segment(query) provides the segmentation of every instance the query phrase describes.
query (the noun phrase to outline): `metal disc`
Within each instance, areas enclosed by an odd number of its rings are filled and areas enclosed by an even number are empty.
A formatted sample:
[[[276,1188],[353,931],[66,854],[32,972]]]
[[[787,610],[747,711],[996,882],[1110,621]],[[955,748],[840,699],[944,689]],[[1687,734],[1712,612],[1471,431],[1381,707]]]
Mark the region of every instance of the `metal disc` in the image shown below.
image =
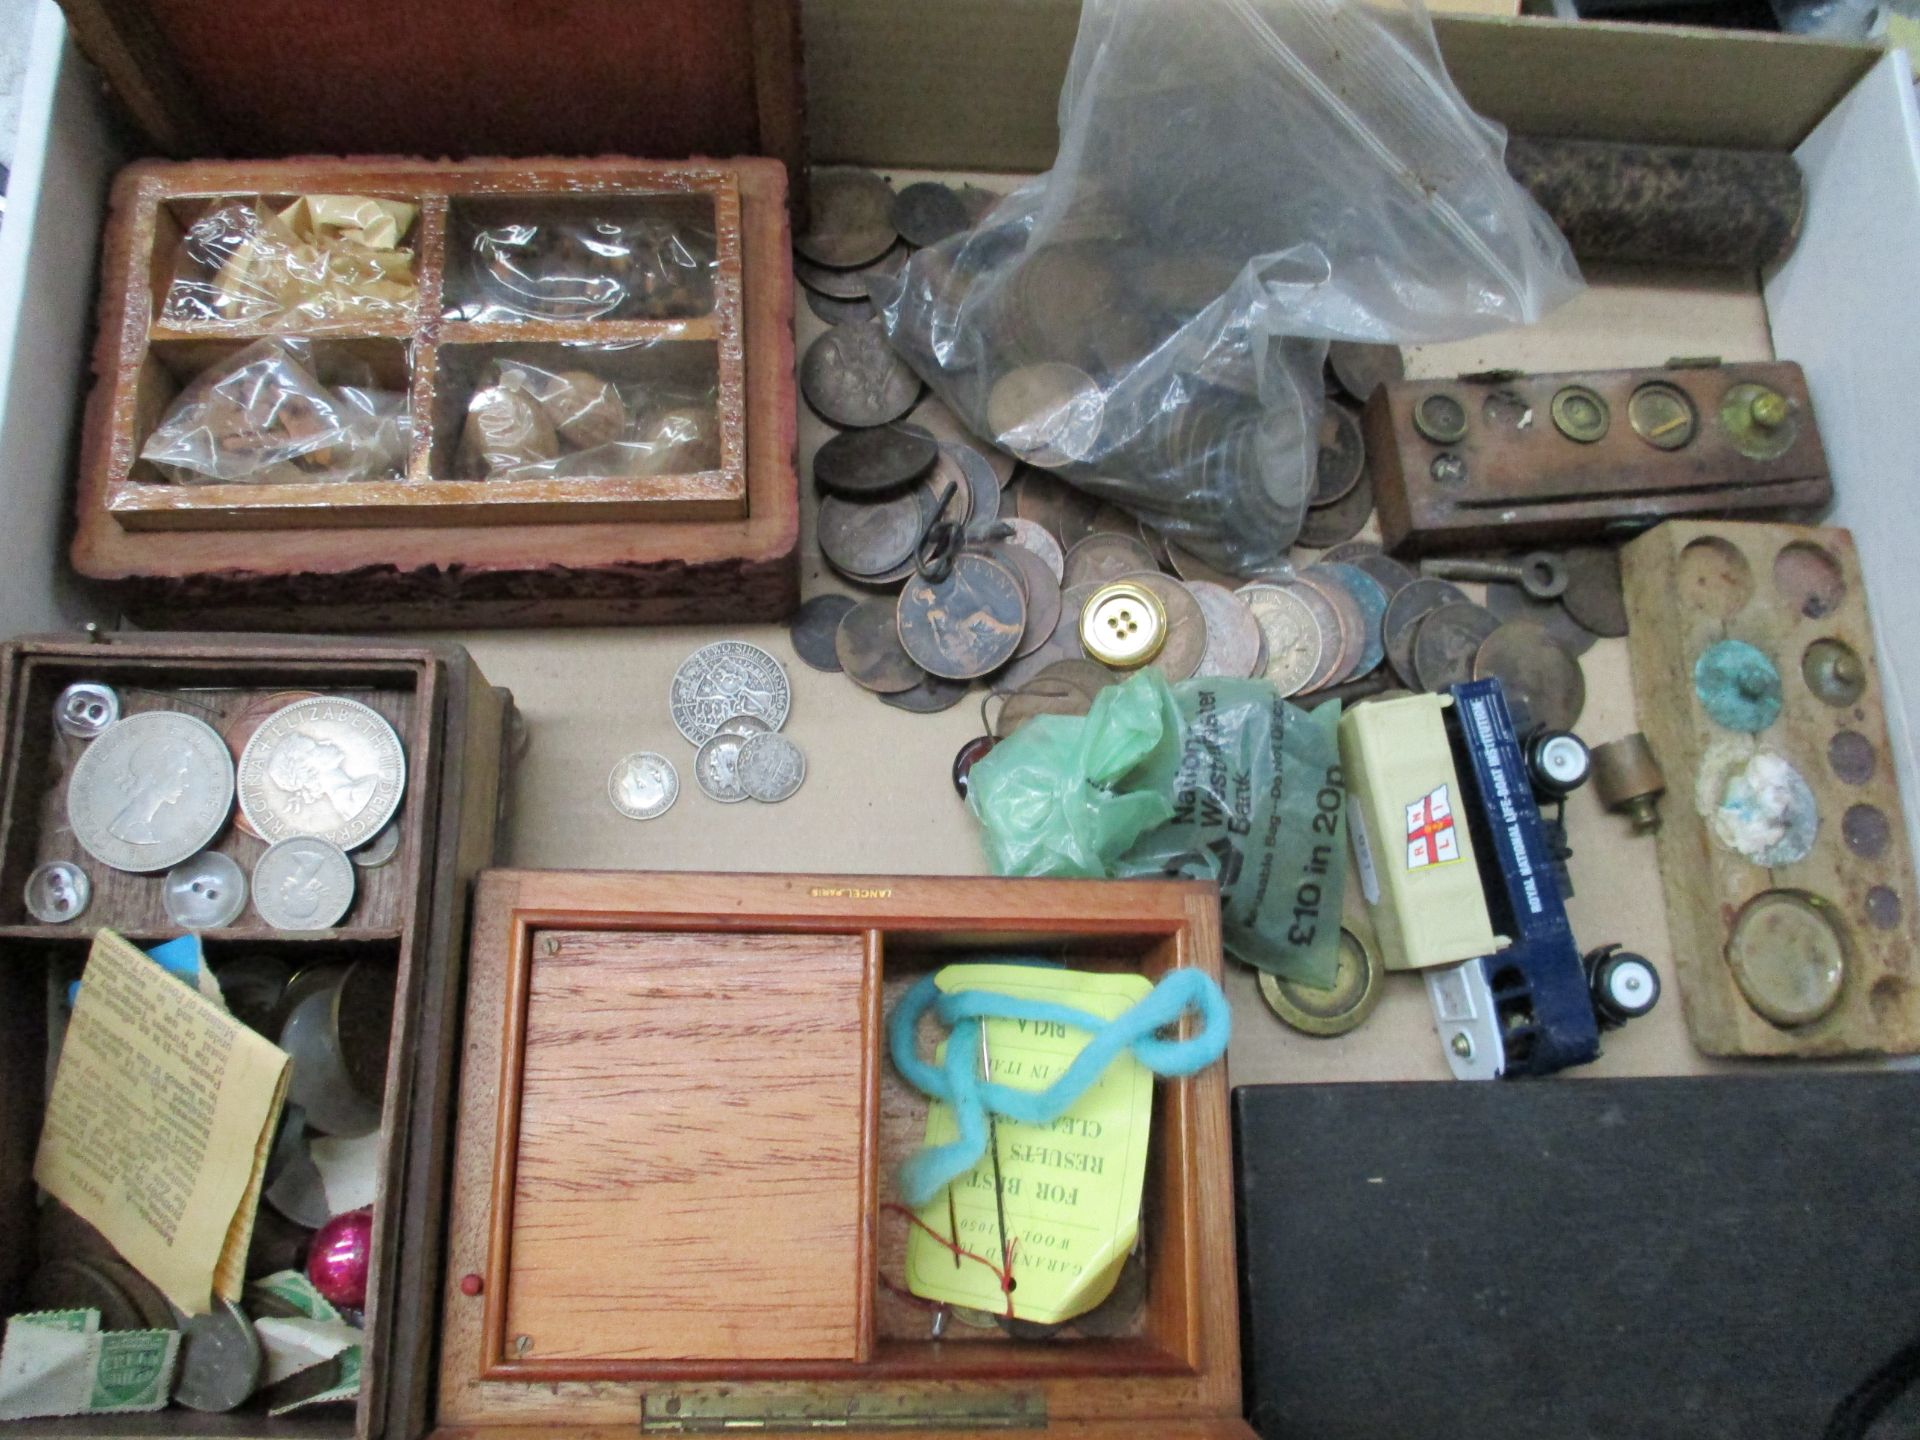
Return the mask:
[[[1186,581],[1211,583],[1231,592],[1244,583],[1244,578],[1222,570],[1208,563],[1176,543],[1168,542],[1167,547],[1168,564],[1175,574]]]
[[[740,752],[739,763],[740,780],[750,798],[764,804],[781,803],[795,794],[804,781],[807,769],[804,753],[787,737],[778,733],[768,732],[747,737]]]
[[[823,556],[836,570],[858,579],[883,575],[912,559],[924,528],[926,507],[922,496],[915,491],[882,500],[854,500],[831,494],[822,499],[816,516],[816,539]]]
[[[220,735],[200,719],[173,711],[149,711],[128,716],[107,727],[83,752],[69,775],[66,816],[76,839],[94,858],[116,869],[139,873],[162,872],[204,849],[225,829],[236,794],[236,766]],[[352,776],[349,789],[361,782]]]
[[[1028,720],[1043,714],[1082,716],[1087,714],[1100,691],[1119,682],[1121,675],[1096,662],[1085,660],[1063,660],[1050,665],[1006,697],[994,719],[993,734],[997,739],[1009,736]]]
[[[1333,504],[1351,492],[1365,470],[1365,448],[1358,417],[1341,404],[1329,401],[1323,409],[1313,487],[1309,497],[1309,506],[1317,508]]]
[[[942,183],[927,181],[909,185],[898,193],[891,208],[891,223],[900,236],[913,245],[921,247],[935,245],[970,226],[971,221],[966,203],[956,191]]]
[[[235,1410],[251,1396],[259,1382],[263,1360],[261,1344],[250,1320],[233,1302],[215,1296],[211,1313],[191,1317],[175,1310],[175,1321],[182,1334],[173,1399],[181,1405],[208,1413]]]
[[[817,265],[800,256],[794,258],[794,274],[810,296],[819,296],[842,303],[859,301],[867,304],[871,315],[870,283],[873,279],[895,277],[901,272],[912,252],[906,245],[897,245],[876,260],[858,268],[838,269]]]
[[[1330,551],[1322,555],[1322,563],[1349,563],[1370,576],[1380,587],[1388,600],[1417,578],[1416,572],[1399,561],[1380,553],[1363,553],[1337,556]]]
[[[616,762],[609,774],[607,789],[610,802],[619,813],[630,819],[645,820],[657,818],[671,808],[679,792],[678,774],[666,758],[654,752],[635,752]]]
[[[927,673],[958,681],[991,673],[1013,656],[1025,633],[1026,605],[1018,576],[1004,563],[970,551],[957,556],[947,577],[936,583],[916,574],[902,589],[897,608],[899,638],[909,657]]]
[[[1014,652],[1015,657],[1033,653],[1046,643],[1059,623],[1062,610],[1062,588],[1044,560],[1032,551],[1006,542],[988,552],[1015,571],[1022,583],[1026,602],[1026,615],[1022,639]]]
[[[829,673],[839,673],[842,667],[835,649],[835,637],[841,620],[858,603],[851,597],[835,593],[814,596],[801,605],[789,623],[789,636],[797,656],[812,669]]]
[[[824,442],[814,456],[813,474],[816,484],[829,492],[857,498],[898,490],[927,472],[939,456],[939,446],[930,434],[904,423],[838,433]]]
[[[1134,536],[1110,531],[1100,531],[1089,534],[1065,552],[1063,584],[1069,586],[1088,584],[1098,585],[1136,572],[1157,570],[1152,555],[1143,542]]]
[[[1015,516],[1035,522],[1052,535],[1064,553],[1092,532],[1092,520],[1098,509],[1098,503],[1066,482],[1044,471],[1030,468],[1017,473],[1006,490],[1013,498]]]
[[[968,428],[938,396],[929,394],[911,411],[903,424],[925,431],[939,444],[959,444],[978,450],[984,455],[995,474],[999,486],[1004,489],[1012,479],[1018,464],[1017,460]]]
[[[1323,562],[1309,569],[1338,583],[1358,608],[1362,623],[1361,635],[1362,653],[1351,678],[1369,674],[1381,664],[1384,658],[1383,621],[1389,597],[1385,589],[1365,570],[1355,564]]]
[[[848,428],[880,426],[903,417],[919,399],[922,387],[920,377],[892,347],[878,319],[858,324],[835,326],[809,345],[800,367],[800,388],[809,406],[829,423]]]
[[[670,714],[678,730],[691,744],[698,746],[717,730],[721,722],[741,714],[755,715],[777,731],[784,725],[791,706],[791,688],[785,671],[771,654],[748,642],[729,640],[705,645],[688,657],[675,672],[669,691]]]
[[[1417,577],[1391,598],[1383,622],[1383,628],[1388,662],[1396,676],[1404,686],[1417,692],[1420,688],[1412,660],[1416,630],[1425,616],[1444,605],[1456,603],[1469,603],[1466,593],[1449,582],[1430,577]]]
[[[1383,553],[1382,548],[1377,542],[1366,540],[1350,540],[1328,548],[1320,556],[1321,563],[1350,562],[1364,556],[1378,556]]]
[[[128,1327],[107,1326],[103,1314],[103,1328],[143,1328],[153,1330],[166,1330],[174,1328],[174,1314],[163,1293],[131,1265],[116,1256],[94,1258],[85,1262],[112,1282],[132,1303],[138,1315],[137,1325]]]
[[[1314,693],[1326,687],[1345,663],[1341,635],[1340,617],[1331,600],[1321,590],[1293,579],[1274,583],[1293,594],[1305,604],[1313,616],[1322,638],[1320,659],[1299,692],[1303,695]]]
[[[1523,620],[1502,624],[1478,647],[1473,668],[1474,679],[1498,678],[1511,705],[1518,698],[1533,721],[1553,731],[1573,731],[1584,709],[1585,685],[1580,664],[1541,627]]]
[[[130,1330],[143,1328],[144,1321],[131,1296],[92,1261],[76,1257],[52,1259],[38,1267],[28,1279],[21,1303],[22,1311],[99,1310],[101,1328],[108,1330]]]
[[[809,176],[810,222],[806,231],[794,236],[793,247],[808,259],[822,265],[846,269],[871,263],[893,246],[899,236],[890,218],[895,197],[892,187],[876,173],[863,169],[815,169]]]
[[[869,299],[834,299],[802,285],[801,292],[810,311],[828,325],[855,324],[873,319],[877,313]]]
[[[1341,389],[1355,401],[1365,403],[1378,386],[1404,379],[1404,358],[1398,346],[1337,340],[1329,345],[1328,365]]]
[[[1520,585],[1493,581],[1484,586],[1484,604],[1502,621],[1523,620],[1538,624],[1574,656],[1584,655],[1601,638],[1574,619],[1560,600],[1539,600],[1527,595]]]
[[[237,768],[237,799],[257,835],[271,843],[298,835],[313,835],[346,851],[368,841],[393,818],[405,790],[406,762],[404,747],[392,724],[373,707],[344,697],[324,696],[292,702],[267,718],[247,742]]]
[[[1298,693],[1319,667],[1326,642],[1317,619],[1304,601],[1287,589],[1274,585],[1257,584],[1244,587],[1238,592],[1255,615],[1265,639],[1268,657],[1266,677],[1282,697]]]
[[[1139,1255],[1129,1254],[1123,1263],[1113,1288],[1100,1303],[1068,1322],[1081,1334],[1097,1338],[1109,1338],[1124,1335],[1134,1324],[1143,1310],[1147,1289],[1146,1269]]]
[[[1258,621],[1244,599],[1225,587],[1211,581],[1185,581],[1189,591],[1199,604],[1204,617],[1207,638],[1204,652],[1196,674],[1200,676],[1228,678],[1248,678],[1262,670],[1262,637]]]
[[[919,684],[927,672],[914,662],[902,645],[898,629],[896,600],[890,596],[863,601],[845,614],[835,635],[836,654],[847,675],[866,689],[880,693],[898,693]]]
[[[1474,661],[1481,644],[1501,626],[1496,617],[1483,607],[1469,603],[1454,603],[1440,606],[1421,620],[1414,639],[1413,668],[1422,689],[1435,694],[1473,678]]]
[[[1371,477],[1363,471],[1358,481],[1346,495],[1332,504],[1308,510],[1296,543],[1309,548],[1321,549],[1350,540],[1366,526],[1374,511],[1374,495]]]
[[[1062,362],[1046,362],[1012,369],[997,379],[988,395],[986,414],[993,441],[1031,464],[1052,468],[1086,461],[1096,447],[1103,417],[1105,397],[1098,384],[1082,370]]]
[[[927,674],[918,684],[906,690],[880,695],[881,701],[894,708],[917,714],[929,714],[942,712],[951,708],[967,696],[972,688],[970,682],[951,680]]]
[[[1367,944],[1351,930],[1341,928],[1333,986],[1326,989],[1308,986],[1262,971],[1257,979],[1261,995],[1275,1015],[1291,1027],[1312,1036],[1331,1037],[1349,1033],[1366,1020],[1378,1003],[1384,987],[1385,967],[1377,948]]]
[[[1337,644],[1339,656],[1330,673],[1315,676],[1316,686],[1337,685],[1362,673],[1361,664],[1366,652],[1365,615],[1342,581],[1319,566],[1315,565],[1302,568],[1287,588],[1297,591],[1311,589],[1323,597],[1335,616],[1335,629],[1325,632],[1324,618],[1318,615],[1329,644]]]
[[[1628,634],[1628,620],[1623,594],[1618,552],[1608,546],[1570,548],[1564,555],[1568,585],[1560,598],[1568,614],[1580,625],[1602,637],[1618,638]]]
[[[939,446],[940,455],[951,461],[964,480],[967,489],[969,518],[993,516],[997,511],[1000,495],[999,482],[991,464],[982,452],[969,445],[947,442]]]
[[[740,752],[749,737],[723,730],[716,733],[698,748],[693,766],[696,782],[702,793],[719,804],[743,803],[749,797],[738,768]]]
[[[1030,552],[1040,559],[1052,575],[1056,585],[1064,585],[1064,553],[1059,543],[1050,532],[1036,522],[1016,516],[1000,520],[1011,531],[1005,543]]]
[[[1208,639],[1206,617],[1199,601],[1181,580],[1152,569],[1118,577],[1147,589],[1159,599],[1165,617],[1166,637],[1150,664],[1161,672],[1171,684],[1193,677],[1206,653]]]

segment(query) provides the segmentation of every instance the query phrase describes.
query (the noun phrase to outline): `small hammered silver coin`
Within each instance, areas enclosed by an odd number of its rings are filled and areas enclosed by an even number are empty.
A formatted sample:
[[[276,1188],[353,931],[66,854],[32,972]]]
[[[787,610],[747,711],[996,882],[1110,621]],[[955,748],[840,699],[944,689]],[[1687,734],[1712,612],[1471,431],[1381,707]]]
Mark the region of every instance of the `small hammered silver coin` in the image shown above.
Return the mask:
[[[355,891],[355,872],[345,853],[330,842],[300,834],[271,844],[255,864],[251,885],[254,909],[273,929],[294,932],[313,932],[334,928],[351,908]]]
[[[676,727],[689,742],[699,747],[717,731],[723,721],[745,713],[763,721],[773,730],[778,730],[788,717],[791,695],[788,677],[776,658],[759,647],[742,641],[721,641],[701,648],[681,664],[669,689],[671,714]]]
[[[775,732],[748,738],[740,751],[738,767],[741,782],[750,797],[764,803],[776,803],[792,797],[805,779],[806,767],[804,755],[791,741]]]
[[[610,773],[607,788],[609,800],[620,813],[628,818],[642,820],[657,818],[671,808],[679,792],[677,772],[666,758],[654,752],[635,752],[617,762]]]

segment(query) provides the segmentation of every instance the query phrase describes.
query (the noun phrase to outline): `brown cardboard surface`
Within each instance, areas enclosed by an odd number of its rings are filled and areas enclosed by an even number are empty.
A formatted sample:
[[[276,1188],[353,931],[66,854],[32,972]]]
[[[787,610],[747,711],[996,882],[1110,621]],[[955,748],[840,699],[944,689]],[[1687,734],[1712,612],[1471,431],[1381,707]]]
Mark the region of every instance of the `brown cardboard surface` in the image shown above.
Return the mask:
[[[492,680],[512,689],[529,725],[531,743],[513,776],[501,863],[537,867],[984,874],[975,826],[948,779],[954,752],[983,729],[978,696],[939,716],[914,716],[891,709],[841,675],[815,673],[798,660],[782,626],[457,634]],[[1755,281],[1716,275],[1685,279],[1622,268],[1590,273],[1590,288],[1537,327],[1409,352],[1409,374],[1434,375],[1505,366],[1534,370],[1655,364],[1682,354],[1758,360],[1773,356],[1765,313]],[[692,773],[693,750],[670,722],[666,692],[676,666],[698,646],[723,637],[750,640],[781,659],[792,681],[793,705],[785,731],[806,753],[810,772],[798,794],[781,805],[717,804],[699,792]],[[1669,992],[1652,1017],[1606,1037],[1603,1057],[1581,1075],[1688,1073],[1711,1067],[1689,1044],[1671,974],[1654,848],[1583,789],[1567,806],[1577,894],[1569,906],[1577,937],[1585,947],[1616,941],[1646,953],[1661,968]],[[1313,1040],[1285,1028],[1266,1010],[1249,969],[1230,964],[1227,988],[1237,1016],[1229,1064],[1232,1083],[1447,1078],[1422,981],[1415,975],[1390,975],[1380,1009],[1351,1037]],[[682,790],[671,812],[651,822],[626,821],[606,801],[606,774],[621,756],[639,749],[657,750],[676,765]],[[1589,696],[1579,732],[1592,744],[1636,729],[1625,641],[1602,641],[1583,658]],[[802,483],[802,595],[851,589],[827,570],[813,543],[815,495]],[[811,453],[833,432],[802,404],[798,430],[801,474],[811,475]],[[825,327],[797,303],[798,353]],[[921,171],[891,171],[897,184],[924,177]],[[1006,177],[963,176],[1004,189]]]
[[[1462,0],[1487,14],[1436,14],[1434,25],[1451,77],[1476,111],[1523,134],[1757,148],[1789,148],[1804,138],[1881,53],[1876,46],[1747,32],[1502,15],[1493,0]],[[810,0],[804,9],[810,150],[816,160],[1035,171],[1051,164],[1057,142],[1056,103],[1076,31],[1080,0]]]

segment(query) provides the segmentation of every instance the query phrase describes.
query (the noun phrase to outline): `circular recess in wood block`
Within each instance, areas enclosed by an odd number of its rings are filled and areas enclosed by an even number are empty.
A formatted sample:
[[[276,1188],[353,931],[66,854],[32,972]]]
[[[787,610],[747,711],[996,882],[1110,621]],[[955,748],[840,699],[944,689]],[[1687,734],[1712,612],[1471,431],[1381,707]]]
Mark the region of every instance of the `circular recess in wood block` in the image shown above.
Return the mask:
[[[1813,542],[1795,541],[1783,547],[1774,560],[1774,577],[1777,590],[1792,609],[1806,618],[1819,619],[1832,614],[1844,599],[1846,584],[1839,564],[1827,550]]]
[[[1863,736],[1854,731],[1841,730],[1831,738],[1828,745],[1828,760],[1833,773],[1844,782],[1857,785],[1866,783],[1873,776],[1876,765],[1876,756],[1872,744]]]
[[[1683,599],[1716,618],[1729,618],[1745,607],[1754,592],[1751,568],[1743,554],[1732,543],[1717,537],[1703,537],[1690,543],[1681,550],[1676,569],[1678,590]]]
[[[1849,947],[1845,931],[1829,902],[1803,891],[1779,889],[1762,892],[1741,908],[1727,945],[1727,960],[1739,990],[1752,1008],[1771,1023],[1783,1027],[1797,1027],[1818,1020],[1837,1004],[1844,986]]]
[[[1875,806],[1862,803],[1850,807],[1843,816],[1842,831],[1844,842],[1851,853],[1866,859],[1877,859],[1885,850],[1891,838],[1890,824],[1884,812]]]
[[[1892,930],[1899,925],[1901,917],[1901,905],[1897,894],[1887,886],[1874,886],[1867,893],[1865,903],[1866,914],[1871,924],[1882,930]]]

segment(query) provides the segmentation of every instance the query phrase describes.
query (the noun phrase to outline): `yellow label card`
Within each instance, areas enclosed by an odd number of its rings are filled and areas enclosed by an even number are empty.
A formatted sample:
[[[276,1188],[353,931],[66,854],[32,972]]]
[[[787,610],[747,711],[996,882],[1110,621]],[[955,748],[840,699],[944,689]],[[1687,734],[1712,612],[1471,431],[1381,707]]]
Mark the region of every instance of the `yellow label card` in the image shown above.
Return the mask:
[[[1040,1323],[1056,1323],[1085,1312],[1107,1297],[1136,1238],[1151,1122],[1153,1075],[1125,1050],[1079,1100],[1049,1126],[995,1120],[994,1142],[978,1164],[917,1213],[934,1234],[912,1227],[905,1256],[908,1289],[920,1297],[1004,1315],[1011,1298],[1014,1316]],[[941,991],[982,990],[1073,1007],[1111,1021],[1149,993],[1152,984],[1142,975],[1081,972],[1042,966],[969,964],[948,966],[935,977]],[[1013,1088],[1039,1092],[1057,1080],[1091,1037],[1085,1032],[1052,1023],[993,1018],[985,1022],[990,1080]],[[936,1101],[929,1110],[925,1144],[946,1144],[958,1134],[952,1108]],[[1013,1292],[1003,1294],[995,1271],[1001,1268],[1004,1247],[1012,1249]],[[940,1240],[956,1238],[962,1249],[991,1261],[994,1268],[955,1256]],[[1000,1196],[996,1204],[994,1151],[998,1153]]]

